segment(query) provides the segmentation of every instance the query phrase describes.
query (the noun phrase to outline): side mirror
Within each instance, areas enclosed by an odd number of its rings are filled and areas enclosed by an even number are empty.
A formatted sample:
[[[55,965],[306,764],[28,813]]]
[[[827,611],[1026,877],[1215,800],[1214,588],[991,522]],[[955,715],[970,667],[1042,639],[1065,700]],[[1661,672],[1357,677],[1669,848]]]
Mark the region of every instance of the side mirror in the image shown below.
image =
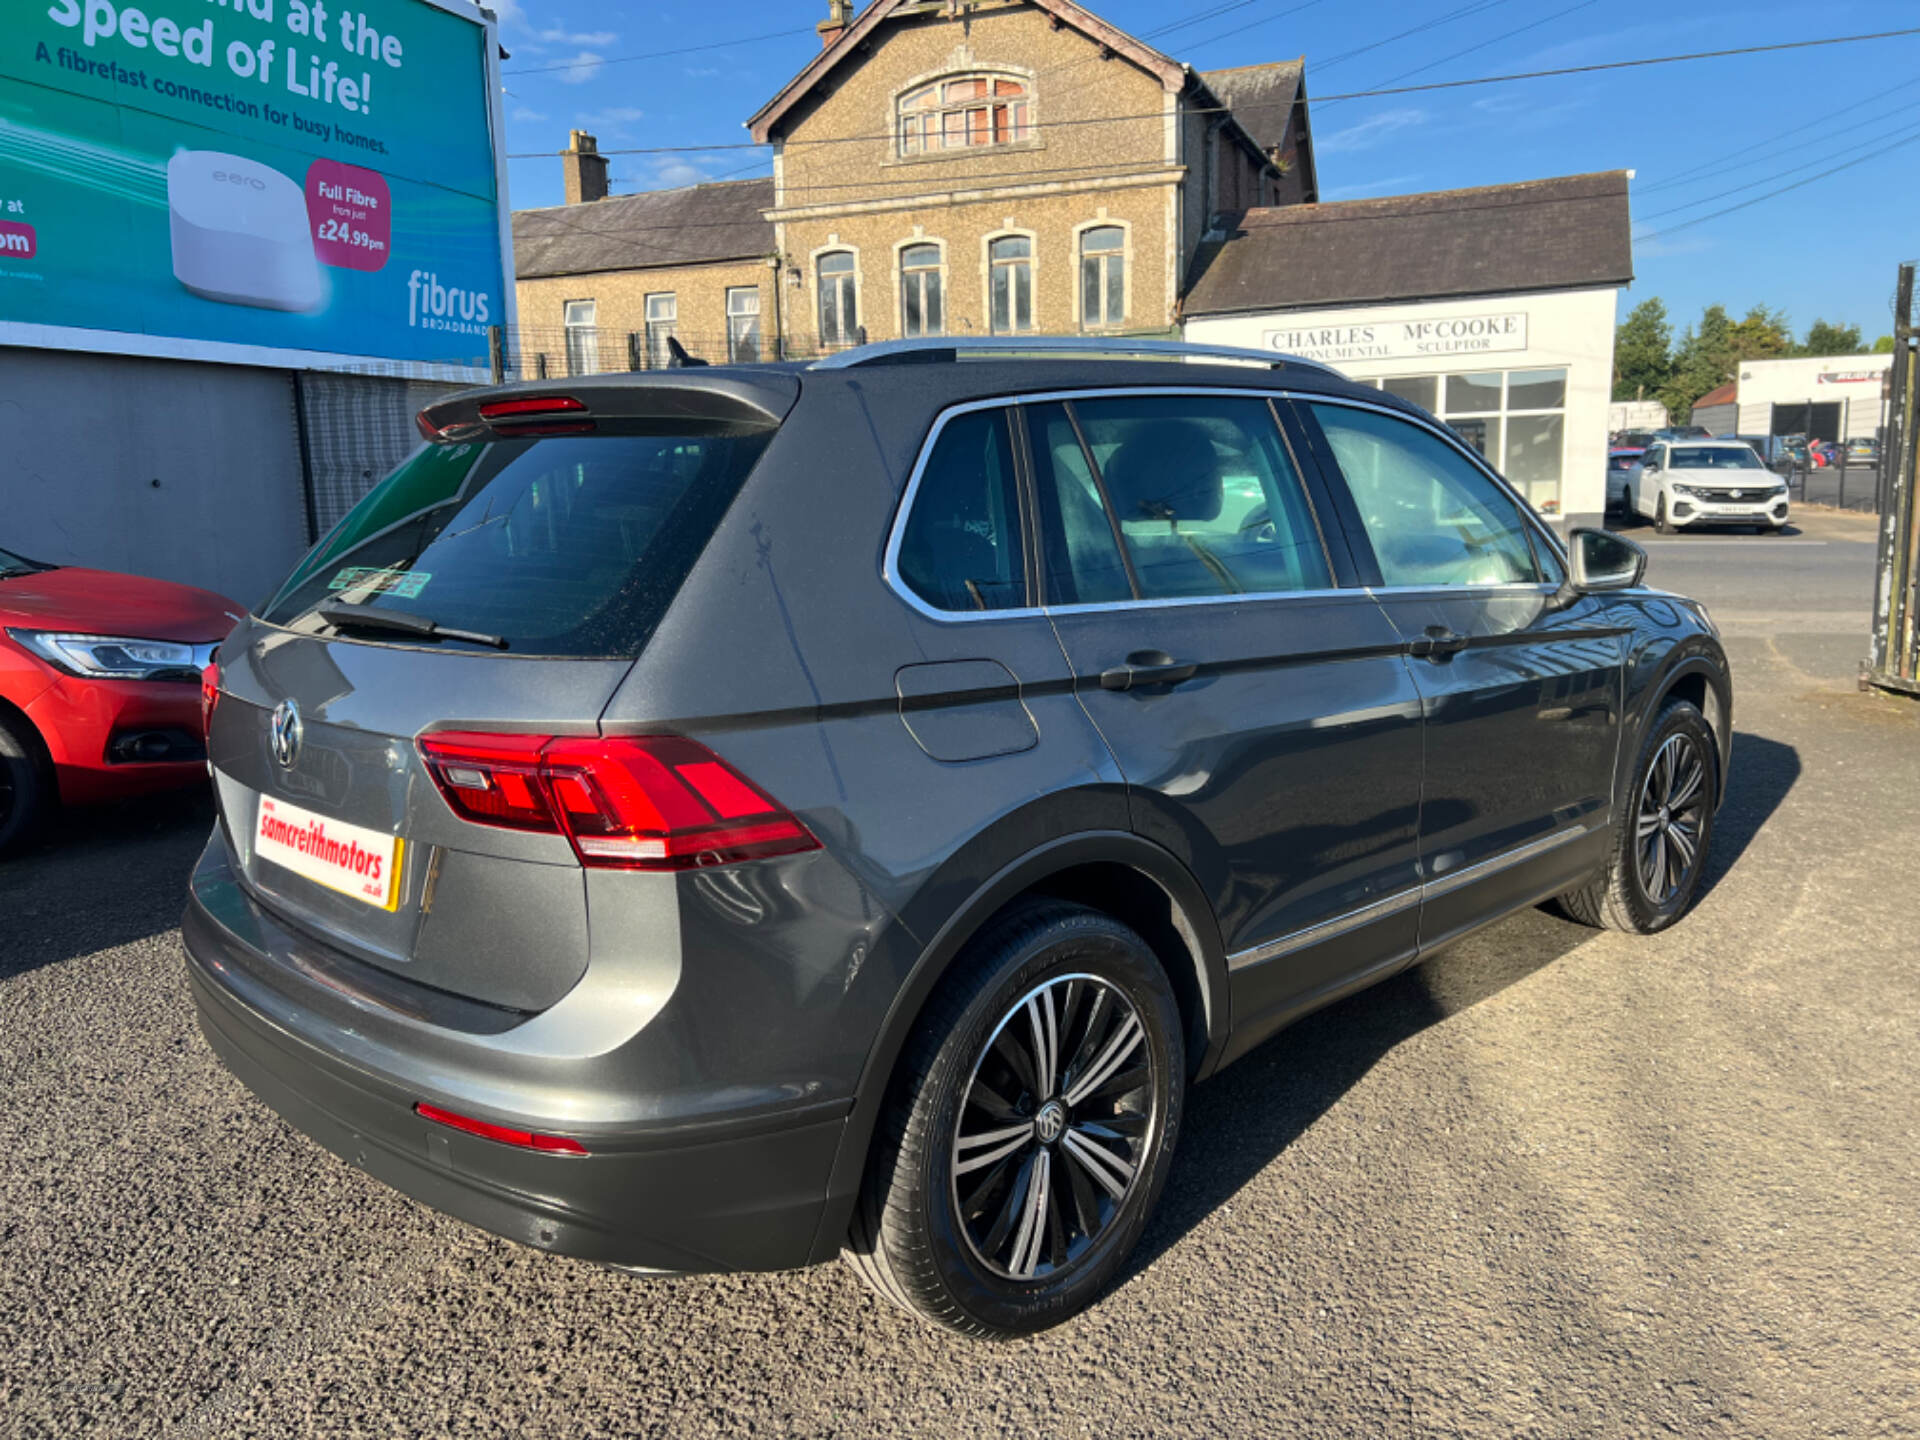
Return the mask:
[[[1583,595],[1628,589],[1638,586],[1643,580],[1648,560],[1647,552],[1638,544],[1605,530],[1590,528],[1576,528],[1569,534],[1568,557],[1568,579],[1555,597],[1556,606],[1564,606]]]

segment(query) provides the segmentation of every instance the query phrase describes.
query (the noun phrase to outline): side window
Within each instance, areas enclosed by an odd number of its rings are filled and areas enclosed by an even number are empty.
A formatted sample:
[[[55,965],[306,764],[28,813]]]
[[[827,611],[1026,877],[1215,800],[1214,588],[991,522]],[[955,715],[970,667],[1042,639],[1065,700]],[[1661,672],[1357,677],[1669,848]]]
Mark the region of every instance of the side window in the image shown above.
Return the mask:
[[[1541,579],[1518,506],[1490,479],[1441,439],[1396,417],[1342,406],[1316,404],[1311,407],[1343,472],[1380,567],[1384,585],[1392,587],[1533,583]]]
[[[1036,481],[1051,534],[1057,524],[1065,556],[1050,555],[1050,592],[1057,604],[1126,598],[1121,584],[1130,581],[1141,599],[1164,599],[1331,588],[1331,575],[1305,496],[1267,404],[1255,397],[1143,396],[1075,402],[1072,409],[1090,456],[1066,442],[1073,430],[1055,420],[1058,405],[1035,408]],[[1126,555],[1116,576],[1116,530]],[[1062,557],[1069,574],[1058,574]]]
[[[1007,413],[998,409],[963,413],[944,426],[921,476],[902,535],[896,563],[899,578],[918,596],[936,609],[959,612],[1016,608],[1026,605],[1025,559]]]
[[[1029,407],[1026,414],[1035,481],[1047,543],[1049,604],[1099,603],[1131,600],[1134,594],[1113,526],[1084,450],[1064,404],[1056,402]]]

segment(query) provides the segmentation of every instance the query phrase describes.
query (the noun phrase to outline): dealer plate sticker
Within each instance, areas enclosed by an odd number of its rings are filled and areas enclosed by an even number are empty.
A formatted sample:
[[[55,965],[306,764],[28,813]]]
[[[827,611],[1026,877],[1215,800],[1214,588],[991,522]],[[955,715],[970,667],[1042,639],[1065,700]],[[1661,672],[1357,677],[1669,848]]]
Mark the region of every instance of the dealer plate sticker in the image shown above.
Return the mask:
[[[325,817],[263,794],[259,799],[255,836],[257,855],[325,887],[390,912],[397,910],[400,894],[399,882],[404,842],[400,838]]]

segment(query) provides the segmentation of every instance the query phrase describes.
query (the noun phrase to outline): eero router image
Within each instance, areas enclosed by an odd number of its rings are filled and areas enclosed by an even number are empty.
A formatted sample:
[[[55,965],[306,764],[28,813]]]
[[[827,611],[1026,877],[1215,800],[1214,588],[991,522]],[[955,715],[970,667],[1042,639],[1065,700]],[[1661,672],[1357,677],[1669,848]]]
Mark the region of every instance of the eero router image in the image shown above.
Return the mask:
[[[176,152],[168,162],[167,173],[173,272],[189,291],[211,300],[285,311],[312,311],[322,302],[322,281],[310,233],[303,188],[277,169],[231,154],[200,149]]]

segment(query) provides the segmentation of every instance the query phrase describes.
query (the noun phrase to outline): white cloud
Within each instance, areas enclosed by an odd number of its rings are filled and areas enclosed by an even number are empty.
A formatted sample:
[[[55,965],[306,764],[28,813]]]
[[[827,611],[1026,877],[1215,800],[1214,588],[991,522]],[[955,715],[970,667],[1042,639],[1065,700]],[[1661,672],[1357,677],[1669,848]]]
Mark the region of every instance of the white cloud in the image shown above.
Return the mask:
[[[659,164],[654,177],[654,183],[661,188],[676,188],[700,183],[707,178],[706,174],[694,165],[682,160],[669,159]]]
[[[524,27],[528,24],[524,10],[518,0],[492,0],[490,5],[503,28],[509,26]]]
[[[601,31],[591,32],[571,32],[559,26],[540,32],[539,39],[543,42],[574,47],[605,47],[614,44],[619,38],[618,33]]]
[[[688,77],[697,78],[710,78],[719,76],[721,72],[718,68],[686,68],[685,73]]]
[[[1420,182],[1422,176],[1418,174],[1404,174],[1365,183],[1336,187],[1325,192],[1321,198],[1327,201],[1334,201],[1365,198],[1387,194],[1404,193]]]
[[[1339,153],[1366,150],[1386,142],[1391,137],[1403,130],[1426,123],[1428,116],[1424,110],[1404,108],[1385,111],[1361,122],[1317,139],[1314,148],[1321,153]]]
[[[529,106],[518,106],[510,113],[513,120],[529,123],[543,122],[550,118],[546,114],[532,110]]]
[[[596,77],[604,63],[604,55],[584,50],[563,63],[567,67],[556,72],[556,77],[563,83],[576,85],[586,83]]]

